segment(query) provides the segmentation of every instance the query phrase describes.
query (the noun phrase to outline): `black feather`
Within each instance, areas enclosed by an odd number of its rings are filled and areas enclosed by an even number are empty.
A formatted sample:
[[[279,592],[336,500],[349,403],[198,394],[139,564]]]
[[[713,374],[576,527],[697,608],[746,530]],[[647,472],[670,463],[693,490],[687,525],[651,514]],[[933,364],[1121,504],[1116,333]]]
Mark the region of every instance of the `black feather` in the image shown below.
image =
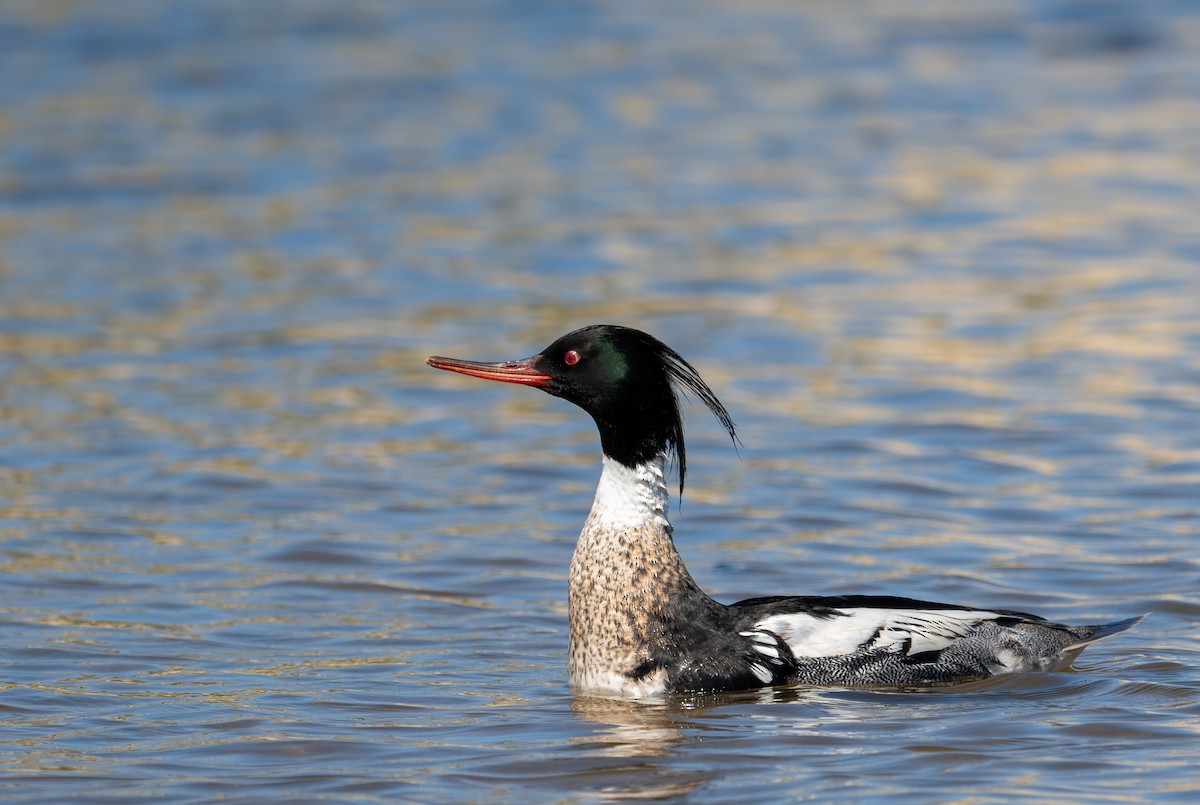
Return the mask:
[[[730,435],[736,450],[739,443],[733,418],[695,368],[670,347],[645,332],[617,325],[590,325],[560,337],[536,357],[537,367],[552,379],[542,389],[570,401],[587,411],[597,423],[604,454],[632,468],[664,452],[678,463],[681,495],[686,477],[686,449],[679,395],[690,394],[704,403]],[[563,361],[567,354],[572,354],[571,362]]]
[[[736,431],[736,426],[727,410],[702,378],[696,369],[674,350],[656,339],[646,337],[655,342],[665,370],[670,378],[675,399],[677,415],[675,423],[675,431],[669,443],[677,457],[679,469],[680,492],[682,496],[686,472],[686,451],[683,431],[682,416],[678,415],[679,401],[679,390],[689,393],[704,403],[728,433],[736,449],[740,443]]]

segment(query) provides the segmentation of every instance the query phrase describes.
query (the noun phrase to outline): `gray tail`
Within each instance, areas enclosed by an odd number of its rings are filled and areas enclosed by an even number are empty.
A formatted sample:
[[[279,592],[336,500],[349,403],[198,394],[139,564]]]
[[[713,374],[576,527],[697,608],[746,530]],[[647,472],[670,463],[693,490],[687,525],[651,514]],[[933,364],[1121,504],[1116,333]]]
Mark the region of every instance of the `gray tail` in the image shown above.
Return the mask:
[[[1084,627],[1079,630],[1084,634],[1077,641],[1065,647],[1062,651],[1067,652],[1080,649],[1092,643],[1130,629],[1142,621],[1147,615],[1139,616],[1106,624]]]

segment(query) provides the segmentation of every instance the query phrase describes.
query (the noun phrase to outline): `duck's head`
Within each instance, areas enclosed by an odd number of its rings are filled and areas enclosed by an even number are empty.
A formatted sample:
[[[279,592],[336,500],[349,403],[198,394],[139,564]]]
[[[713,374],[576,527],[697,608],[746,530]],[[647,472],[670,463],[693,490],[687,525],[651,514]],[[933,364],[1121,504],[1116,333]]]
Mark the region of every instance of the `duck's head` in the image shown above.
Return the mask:
[[[431,356],[426,362],[431,366],[480,378],[534,386],[576,404],[592,415],[600,432],[602,451],[610,458],[632,468],[649,461],[662,452],[674,451],[678,460],[681,494],[686,470],[686,455],[678,393],[682,389],[703,401],[737,443],[735,427],[730,415],[695,369],[675,351],[652,336],[638,330],[615,325],[591,325],[562,336],[537,355],[525,359],[490,363]]]

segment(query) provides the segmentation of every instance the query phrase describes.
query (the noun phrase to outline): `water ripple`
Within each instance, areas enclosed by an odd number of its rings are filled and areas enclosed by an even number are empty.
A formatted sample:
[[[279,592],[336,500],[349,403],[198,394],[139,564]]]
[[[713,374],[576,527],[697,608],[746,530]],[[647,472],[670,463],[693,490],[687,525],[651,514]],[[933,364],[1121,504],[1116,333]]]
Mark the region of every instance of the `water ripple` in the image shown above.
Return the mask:
[[[639,800],[884,802],[1189,800],[1198,787],[1196,538],[1200,473],[1196,243],[1197,15],[1190,4],[898,4],[590,4],[437,3],[305,0],[77,3],[12,0],[0,13],[0,101],[0,620],[3,793],[16,800],[45,802],[322,800],[374,802]],[[474,387],[426,368],[428,353],[499,359],[528,355],[564,331],[599,320],[653,330],[697,365],[739,421],[743,448],[690,408],[688,499],[672,509],[678,543],[698,581],[725,601],[764,594],[881,593],[1025,610],[1076,623],[1154,613],[1135,630],[1087,649],[1071,672],[1008,677],[936,691],[778,690],[637,704],[571,695],[565,683],[565,574],[599,469],[592,423],[564,402],[521,389]]]

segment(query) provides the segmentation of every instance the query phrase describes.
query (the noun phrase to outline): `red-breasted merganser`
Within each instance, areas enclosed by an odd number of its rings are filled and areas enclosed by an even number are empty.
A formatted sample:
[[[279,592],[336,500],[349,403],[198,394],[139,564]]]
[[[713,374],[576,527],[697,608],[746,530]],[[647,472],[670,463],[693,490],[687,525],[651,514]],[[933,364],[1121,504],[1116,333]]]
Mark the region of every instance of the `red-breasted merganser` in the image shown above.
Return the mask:
[[[428,365],[480,378],[533,386],[578,405],[592,416],[599,430],[604,461],[594,502],[579,538],[569,572],[569,680],[578,692],[641,698],[669,693],[730,691],[785,684],[903,687],[937,685],[981,679],[1002,673],[1066,668],[1086,645],[1134,626],[1141,617],[1101,625],[1067,626],[1009,610],[983,609],[886,596],[773,596],[722,604],[705,594],[691,577],[674,544],[667,515],[669,495],[663,471],[669,456],[677,458],[680,495],[684,486],[686,458],[678,391],[690,392],[706,404],[736,443],[736,430],[730,415],[695,369],[671,348],[644,332],[620,326],[596,324],[565,335],[531,358],[493,363],[430,356]]]

